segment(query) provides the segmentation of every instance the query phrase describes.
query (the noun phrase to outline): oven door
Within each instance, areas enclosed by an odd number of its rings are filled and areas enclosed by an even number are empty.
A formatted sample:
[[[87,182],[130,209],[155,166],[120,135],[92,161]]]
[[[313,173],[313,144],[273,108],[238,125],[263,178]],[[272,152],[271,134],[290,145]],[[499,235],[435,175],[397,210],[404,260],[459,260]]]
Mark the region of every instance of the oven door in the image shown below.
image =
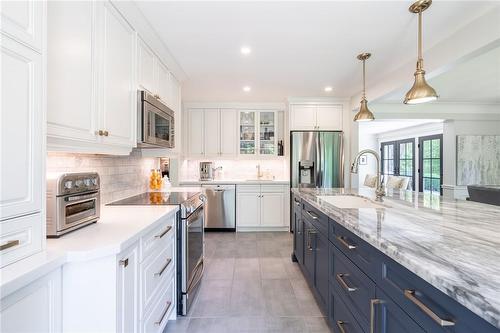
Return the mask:
[[[62,231],[86,222],[98,219],[100,212],[100,203],[98,191],[89,193],[77,195],[71,195],[58,197],[58,222],[57,231]]]
[[[174,119],[173,114],[165,112],[146,102],[144,104],[143,125],[144,143],[170,148],[174,148]]]

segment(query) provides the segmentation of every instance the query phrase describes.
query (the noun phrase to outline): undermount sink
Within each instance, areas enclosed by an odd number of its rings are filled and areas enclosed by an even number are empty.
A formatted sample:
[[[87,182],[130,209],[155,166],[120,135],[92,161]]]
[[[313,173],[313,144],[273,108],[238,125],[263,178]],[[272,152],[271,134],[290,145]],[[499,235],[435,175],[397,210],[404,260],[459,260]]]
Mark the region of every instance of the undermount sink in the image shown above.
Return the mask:
[[[328,196],[318,196],[319,199],[324,201],[339,208],[343,208],[347,209],[352,208],[388,208],[387,206],[376,203],[366,198],[350,195],[330,195]]]

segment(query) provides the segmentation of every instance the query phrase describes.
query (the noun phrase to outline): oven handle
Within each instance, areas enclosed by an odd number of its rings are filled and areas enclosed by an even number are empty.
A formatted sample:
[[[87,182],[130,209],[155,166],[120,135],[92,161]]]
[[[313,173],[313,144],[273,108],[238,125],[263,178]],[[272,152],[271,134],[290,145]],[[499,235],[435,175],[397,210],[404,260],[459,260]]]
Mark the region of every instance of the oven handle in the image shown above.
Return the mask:
[[[187,219],[187,226],[189,226],[193,223],[197,221],[200,214],[202,214],[201,211],[202,213],[204,209],[204,205],[203,204],[197,208]]]
[[[192,289],[198,285],[201,280],[203,276],[204,268],[204,263],[203,258],[197,265],[194,270],[196,271],[196,273],[192,278],[190,282],[189,280],[187,291],[188,295],[192,290]]]
[[[64,197],[64,201],[73,203],[76,201],[80,202],[85,200],[88,199],[96,198],[97,196],[98,191],[94,191],[81,195],[71,195]]]

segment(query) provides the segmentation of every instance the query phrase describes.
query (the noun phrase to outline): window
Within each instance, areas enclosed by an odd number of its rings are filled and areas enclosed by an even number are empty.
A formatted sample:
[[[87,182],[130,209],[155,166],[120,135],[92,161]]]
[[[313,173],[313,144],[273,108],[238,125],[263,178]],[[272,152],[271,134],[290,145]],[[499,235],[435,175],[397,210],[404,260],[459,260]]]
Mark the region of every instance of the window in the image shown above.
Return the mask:
[[[382,173],[385,177],[389,175],[402,176],[410,178],[409,185],[411,190],[415,188],[415,151],[414,146],[415,142],[414,138],[388,142],[382,142],[381,145]]]
[[[420,192],[436,192],[442,194],[442,175],[443,171],[442,166],[442,153],[443,149],[442,144],[442,134],[430,136],[422,137],[419,138],[419,166],[420,164],[419,173],[419,186]]]

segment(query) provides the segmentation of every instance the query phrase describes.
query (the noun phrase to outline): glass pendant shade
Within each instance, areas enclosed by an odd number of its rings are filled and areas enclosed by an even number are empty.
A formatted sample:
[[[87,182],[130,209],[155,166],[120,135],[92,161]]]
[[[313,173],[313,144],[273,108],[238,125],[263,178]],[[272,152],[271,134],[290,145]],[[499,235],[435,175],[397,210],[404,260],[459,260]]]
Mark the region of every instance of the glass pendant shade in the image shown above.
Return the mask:
[[[364,97],[361,101],[360,108],[354,118],[354,121],[358,122],[367,121],[371,121],[375,119],[374,115],[373,114],[368,108],[367,103],[367,101]]]

